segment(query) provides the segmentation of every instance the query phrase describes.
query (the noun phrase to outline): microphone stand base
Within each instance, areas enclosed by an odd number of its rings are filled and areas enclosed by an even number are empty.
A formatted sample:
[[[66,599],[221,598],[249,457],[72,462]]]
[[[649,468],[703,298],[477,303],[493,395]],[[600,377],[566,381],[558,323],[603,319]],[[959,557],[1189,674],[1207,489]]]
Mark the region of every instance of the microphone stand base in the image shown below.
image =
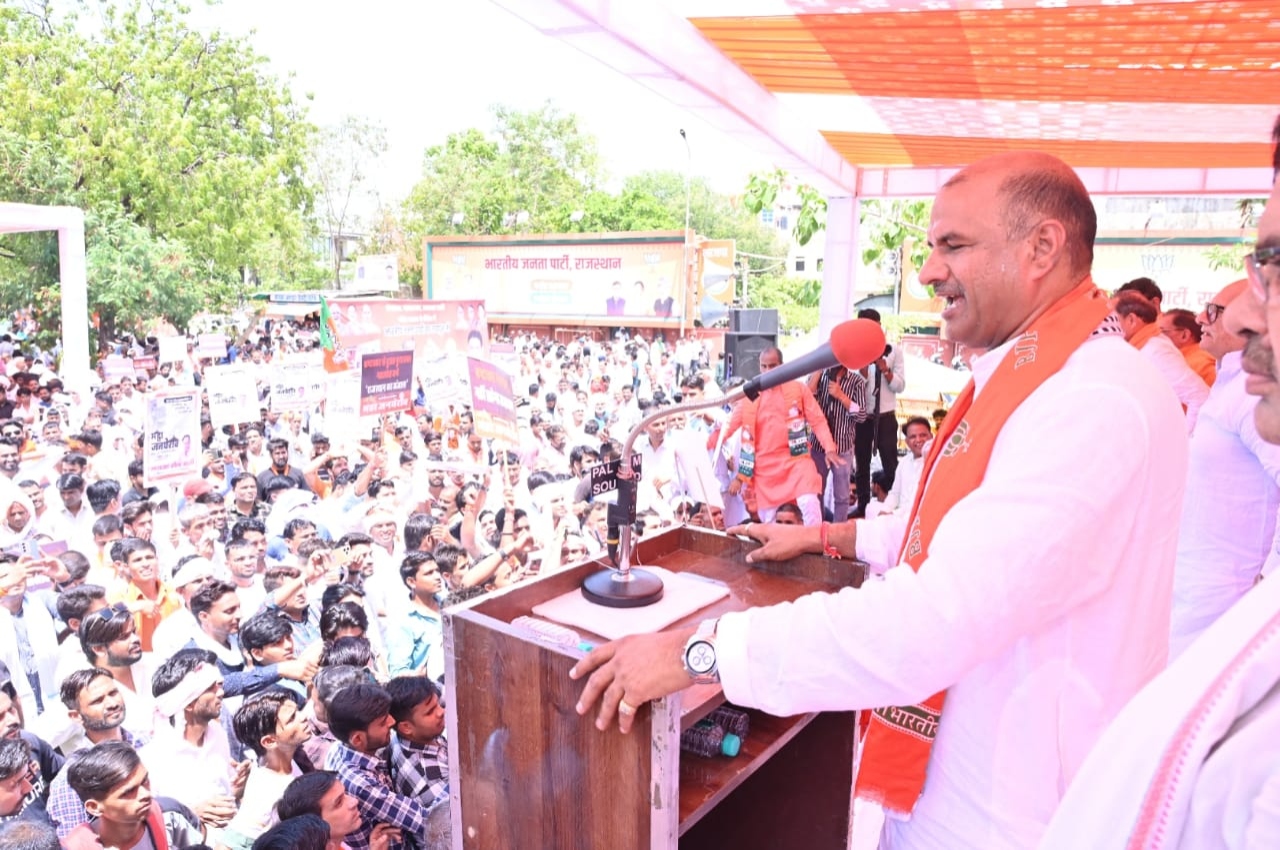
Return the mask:
[[[581,588],[583,596],[590,602],[611,608],[629,608],[642,607],[658,602],[663,596],[664,590],[662,579],[647,570],[633,568],[628,571],[626,580],[619,579],[622,574],[616,570],[606,569],[595,573],[584,579]]]

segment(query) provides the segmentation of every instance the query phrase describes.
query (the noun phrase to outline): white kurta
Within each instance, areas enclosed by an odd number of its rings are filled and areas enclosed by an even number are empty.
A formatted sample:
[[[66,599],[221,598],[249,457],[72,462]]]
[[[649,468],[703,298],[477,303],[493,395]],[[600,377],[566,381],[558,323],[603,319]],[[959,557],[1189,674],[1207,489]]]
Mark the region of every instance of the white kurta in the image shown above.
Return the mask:
[[[1040,846],[1042,850],[1123,850],[1134,846],[1150,850],[1272,850],[1280,845],[1280,701],[1277,697],[1280,660],[1280,581],[1266,580],[1218,619],[1173,663],[1135,697],[1109,727],[1071,785]],[[1151,807],[1143,810],[1149,795]]]
[[[1201,409],[1196,430],[1191,440],[1188,482],[1184,499],[1175,571],[1170,653],[1175,658],[1206,628],[1253,587],[1272,546],[1280,500],[1280,445],[1267,444],[1257,434],[1253,415],[1259,399],[1245,393],[1240,351],[1224,356],[1207,402]]]
[[[1200,410],[1209,394],[1209,388],[1196,372],[1190,368],[1182,354],[1164,334],[1155,334],[1140,350],[1158,370],[1173,390],[1181,403],[1185,407],[1186,417],[1185,421],[1187,433],[1192,433],[1196,426]]]
[[[885,501],[882,512],[892,512],[909,513],[913,506],[923,470],[928,445],[920,458],[909,453],[901,459],[895,472],[894,483]]]
[[[1090,339],[1011,415],[997,441],[982,485],[955,505],[937,528],[928,558],[918,571],[900,567],[856,590],[806,596],[794,603],[723,616],[719,624],[718,656],[726,699],[784,716],[812,710],[868,708],[917,702],[944,688],[949,690],[923,793],[910,821],[887,821],[883,841],[886,848],[989,849],[1035,847],[1068,784],[1105,725],[1140,687],[1165,666],[1173,562],[1188,450],[1182,411],[1170,389],[1146,359],[1116,336]],[[859,523],[858,555],[874,564],[896,563],[907,516],[895,514]],[[974,360],[974,377],[980,394],[1009,344]]]

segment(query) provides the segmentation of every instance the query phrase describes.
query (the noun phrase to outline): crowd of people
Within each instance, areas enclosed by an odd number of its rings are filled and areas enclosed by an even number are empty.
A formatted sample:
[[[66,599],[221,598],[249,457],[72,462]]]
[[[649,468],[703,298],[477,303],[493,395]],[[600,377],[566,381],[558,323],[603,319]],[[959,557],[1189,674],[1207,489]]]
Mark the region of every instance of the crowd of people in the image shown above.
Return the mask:
[[[1256,422],[1244,372],[1262,333],[1240,304],[1259,297],[1244,280],[1225,288],[1193,318],[1162,310],[1157,282],[1136,278],[1109,298],[1088,278],[1094,223],[1089,197],[1068,167],[1047,156],[1008,156],[974,165],[942,189],[929,233],[934,251],[921,273],[945,301],[950,334],[975,352],[973,382],[944,423],[897,416],[906,358],[893,344],[863,370],[835,367],[730,404],[704,343],[617,335],[560,342],[526,333],[511,339],[519,441],[509,445],[485,438],[462,400],[430,400],[421,380],[410,410],[382,416],[363,433],[334,433],[323,405],[279,412],[268,393],[273,360],[321,344],[314,325],[277,320],[234,341],[227,353],[257,376],[260,406],[232,424],[201,418],[199,475],[154,487],[142,462],[146,395],[166,387],[200,385],[207,361],[195,353],[124,378],[95,375],[87,397],[66,386],[47,355],[4,337],[0,349],[0,844],[7,847],[432,848],[450,846],[443,607],[608,553],[610,493],[593,486],[592,468],[617,460],[630,433],[641,461],[635,534],[643,536],[685,523],[750,535],[763,543],[755,559],[810,551],[865,559],[882,578],[860,589],[722,617],[711,629],[726,697],[782,715],[821,709],[874,708],[857,793],[893,811],[884,840],[897,847],[1032,847],[1047,833],[1058,801],[1105,726],[1164,666],[1234,609],[1278,558],[1273,540],[1280,501],[1280,448]],[[574,672],[590,678],[578,709],[628,729],[642,704],[691,682],[679,649],[692,635],[677,630],[600,646]],[[761,373],[780,367],[784,352],[772,346],[759,355]],[[116,354],[152,355],[149,342],[127,339]]]
[[[469,405],[455,399],[428,401],[431,383],[419,377],[411,409],[375,418],[365,433],[338,433],[326,423],[326,405],[277,411],[270,394],[273,363],[321,345],[315,321],[276,320],[230,340],[225,360],[242,364],[257,381],[260,407],[244,411],[242,422],[213,422],[205,393],[198,474],[156,487],[144,466],[145,409],[149,393],[201,384],[210,360],[189,344],[186,355],[123,376],[98,369],[84,395],[57,373],[52,356],[6,337],[0,343],[5,398],[0,401],[0,706],[0,790],[0,828],[33,831],[47,826],[64,846],[249,848],[286,816],[320,815],[333,848],[448,847],[448,759],[444,733],[445,665],[441,609],[486,592],[607,554],[609,493],[592,486],[591,468],[618,459],[626,437],[644,423],[634,447],[642,462],[635,533],[643,537],[683,523],[719,528],[746,518],[813,523],[867,511],[873,447],[892,446],[875,475],[880,495],[895,493],[896,391],[903,389],[901,355],[890,352],[860,374],[836,367],[754,405],[720,402],[727,389],[704,341],[616,333],[612,339],[556,341],[529,333],[510,338],[520,440],[503,444],[478,433]],[[145,363],[157,354],[157,340],[128,337],[111,354]],[[688,414],[660,415],[681,401],[710,403]],[[782,361],[775,347],[758,364],[765,372]]]

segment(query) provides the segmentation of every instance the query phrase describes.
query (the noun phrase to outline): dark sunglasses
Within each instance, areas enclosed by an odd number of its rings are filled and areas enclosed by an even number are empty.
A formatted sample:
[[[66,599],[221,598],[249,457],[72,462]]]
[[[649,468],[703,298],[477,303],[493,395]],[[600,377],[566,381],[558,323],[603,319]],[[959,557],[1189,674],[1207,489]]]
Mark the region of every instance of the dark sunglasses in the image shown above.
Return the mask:
[[[1220,318],[1225,308],[1223,305],[1212,303],[1207,303],[1204,310],[1208,325],[1212,325]]]

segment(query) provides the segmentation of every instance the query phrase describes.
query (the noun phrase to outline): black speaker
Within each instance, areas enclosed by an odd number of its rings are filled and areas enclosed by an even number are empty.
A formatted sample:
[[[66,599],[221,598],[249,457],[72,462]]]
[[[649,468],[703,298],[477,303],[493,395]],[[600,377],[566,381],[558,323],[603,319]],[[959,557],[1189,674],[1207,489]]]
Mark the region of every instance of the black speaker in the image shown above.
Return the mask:
[[[779,327],[779,315],[777,310],[772,308],[762,308],[760,309],[735,309],[730,311],[729,320],[729,333],[777,335]]]
[[[767,348],[777,346],[777,335],[767,334],[731,333],[725,335],[725,381],[738,377],[750,379],[759,374],[759,356]]]

